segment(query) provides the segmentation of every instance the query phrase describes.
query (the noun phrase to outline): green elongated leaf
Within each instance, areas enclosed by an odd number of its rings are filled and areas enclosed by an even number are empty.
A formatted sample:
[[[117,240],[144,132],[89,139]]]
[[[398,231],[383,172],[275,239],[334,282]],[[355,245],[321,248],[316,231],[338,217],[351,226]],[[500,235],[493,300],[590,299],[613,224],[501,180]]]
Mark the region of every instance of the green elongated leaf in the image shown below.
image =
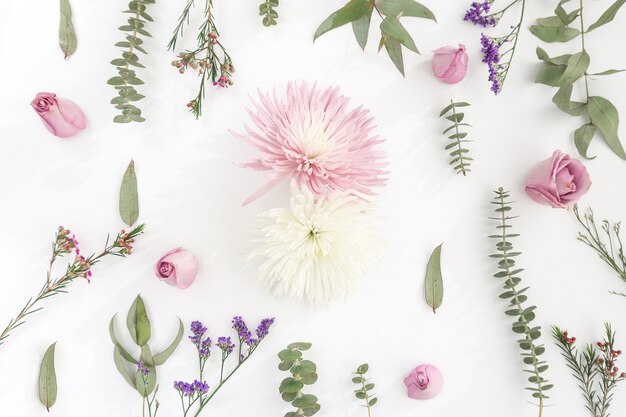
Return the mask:
[[[626,2],[626,0],[618,0],[610,6],[598,19],[597,21],[590,25],[586,32],[590,32],[612,21],[615,17],[617,13],[620,9]]]
[[[110,321],[109,326],[109,331],[110,337],[113,343],[119,350],[119,354],[126,360],[131,363],[136,364],[138,361],[129,353],[125,349],[118,340],[115,331],[115,325],[116,315],[114,315]]]
[[[536,47],[536,53],[538,58],[543,61],[555,65],[561,65],[565,66],[572,55],[573,54],[566,54],[551,58],[546,51],[539,47]]]
[[[537,21],[538,25],[544,27],[565,27],[565,25],[559,16],[549,16],[549,17],[543,18],[538,18]]]
[[[154,390],[156,386],[156,369],[154,366],[154,360],[149,345],[142,345],[140,359],[148,370],[148,375],[146,376],[140,372],[136,372],[135,379],[136,389],[144,398],[149,396]]]
[[[467,107],[471,105],[470,103],[464,102],[454,102],[454,103],[447,105],[440,113],[439,117],[441,117],[447,113],[454,107]]]
[[[46,407],[47,411],[55,404],[57,396],[57,383],[55,367],[55,357],[54,359],[56,342],[47,348],[40,366],[39,381],[39,398],[42,404]]]
[[[403,76],[405,75],[404,65],[402,51],[400,42],[394,38],[390,37],[380,39],[384,39],[383,43],[388,54],[395,66],[400,71]]]
[[[579,102],[575,102],[570,100],[573,88],[572,84],[566,84],[561,86],[557,92],[553,97],[552,101],[558,108],[567,113],[573,116],[579,116],[583,114],[587,106],[586,103]]]
[[[419,52],[412,38],[408,32],[401,23],[399,19],[395,16],[388,15],[390,16],[385,17],[381,23],[380,28],[383,33],[399,41],[403,45],[413,52],[419,53]]]
[[[366,363],[361,365],[357,368],[357,373],[363,374],[367,373],[369,369],[369,365]]]
[[[127,225],[132,226],[137,221],[139,213],[137,183],[137,177],[136,177],[134,161],[132,159],[127,168],[123,178],[120,190],[119,205],[119,210],[121,218]]]
[[[370,3],[369,7],[369,11],[359,18],[359,19],[352,21],[352,26],[355,37],[360,47],[364,50],[366,46],[368,39],[372,13],[373,13],[373,7]]]
[[[556,87],[560,86],[560,81],[565,71],[566,67],[561,65],[555,65],[545,62],[541,67],[535,78],[535,83],[539,83],[551,86]]]
[[[77,40],[74,27],[72,21],[72,12],[69,0],[60,0],[60,14],[59,37],[59,45],[64,54],[64,58],[67,59],[77,50]]]
[[[590,73],[587,75],[592,76],[601,76],[610,75],[622,72],[626,72],[626,69],[610,69],[597,73]]]
[[[566,27],[548,27],[536,25],[530,26],[530,31],[537,37],[542,40],[549,43],[558,42],[566,42],[571,40],[577,37],[581,33],[578,29]]]
[[[441,244],[435,248],[431,255],[427,265],[425,285],[426,293],[426,301],[428,305],[432,307],[434,313],[436,313],[436,309],[441,306],[443,299],[443,293],[444,291],[441,270],[441,252],[443,244]]]
[[[408,17],[417,17],[430,19],[436,21],[434,13],[425,6],[413,0],[378,0],[375,2],[378,10],[385,16],[393,16],[397,17],[401,14]]]
[[[133,340],[137,345],[143,347],[149,341],[151,334],[150,322],[146,312],[145,305],[141,297],[138,295],[129,310],[127,317],[127,326]]]
[[[577,80],[585,73],[589,66],[590,58],[586,51],[582,51],[573,55],[569,58],[568,63],[563,75],[559,81],[558,85],[570,84]]]
[[[589,123],[582,126],[575,131],[574,138],[575,145],[578,151],[581,156],[587,159],[593,159],[596,157],[589,157],[587,153],[591,141],[595,133],[596,128],[593,124]]]
[[[122,354],[119,345],[115,345],[114,350],[114,362],[117,370],[133,389],[136,389],[135,380],[135,374],[130,372],[125,363],[124,360],[125,359]]]
[[[184,334],[184,327],[182,322],[179,318],[179,329],[177,334],[174,340],[166,349],[159,353],[153,356],[155,366],[161,365],[171,356],[178,346]]]
[[[326,32],[356,20],[360,18],[366,14],[372,4],[367,0],[350,0],[346,5],[333,13],[321,23],[314,35],[314,41]]]
[[[611,102],[602,97],[596,96],[591,96],[588,101],[588,112],[592,123],[599,129],[608,145],[613,151],[617,155],[621,158],[626,160],[626,155],[618,136],[619,116],[617,110]]]

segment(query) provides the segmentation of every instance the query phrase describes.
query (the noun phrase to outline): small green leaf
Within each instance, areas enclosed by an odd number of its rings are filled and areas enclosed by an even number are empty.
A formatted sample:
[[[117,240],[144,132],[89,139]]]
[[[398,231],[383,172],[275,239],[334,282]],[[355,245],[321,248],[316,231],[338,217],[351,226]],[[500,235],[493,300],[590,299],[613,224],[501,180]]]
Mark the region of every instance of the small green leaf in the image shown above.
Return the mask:
[[[110,337],[114,345],[119,348],[119,352],[122,357],[129,362],[136,364],[137,360],[131,355],[126,350],[121,344],[118,340],[115,331],[115,325],[116,315],[114,315],[110,321],[109,326],[109,331]]]
[[[57,396],[57,384],[55,368],[55,357],[54,359],[56,342],[49,346],[45,353],[40,367],[39,380],[39,397],[42,404],[46,407],[47,411],[55,404]]]
[[[136,177],[134,161],[132,159],[127,168],[123,178],[120,190],[119,205],[119,210],[121,218],[127,225],[132,226],[137,221],[139,213],[137,183],[137,177]]]
[[[375,2],[378,10],[384,15],[397,17],[401,14],[401,16],[427,18],[436,21],[434,13],[425,6],[413,0],[378,0]]]
[[[369,7],[369,11],[359,18],[359,19],[352,21],[352,26],[355,37],[360,47],[364,50],[368,41],[369,31],[371,20],[371,16],[373,12],[373,7],[370,3]]]
[[[288,345],[288,349],[296,349],[301,351],[305,351],[311,348],[312,346],[312,344],[307,342],[295,342]]]
[[[321,409],[321,405],[319,403],[315,405],[315,406],[303,409],[303,414],[305,417],[309,417],[317,413]]]
[[[574,138],[575,145],[578,151],[581,156],[587,159],[593,159],[596,157],[589,157],[587,153],[591,141],[595,133],[596,128],[593,124],[589,123],[582,126],[575,131]]]
[[[617,110],[610,101],[602,97],[596,96],[591,96],[588,101],[588,112],[592,123],[599,129],[608,145],[613,151],[617,155],[622,159],[626,159],[626,154],[619,139],[618,134],[619,116]]]
[[[127,318],[127,326],[133,340],[137,345],[143,347],[149,341],[151,334],[150,322],[146,312],[144,303],[141,297],[138,295],[129,310]]]
[[[571,40],[577,37],[581,33],[578,29],[566,27],[547,27],[536,25],[530,26],[530,31],[537,37],[542,40],[549,43],[558,42],[566,42]]]
[[[278,366],[278,369],[282,371],[286,371],[290,370],[293,365],[294,365],[294,361],[281,361]]]
[[[597,73],[590,73],[587,75],[592,76],[603,76],[610,75],[622,72],[626,72],[626,69],[610,69]]]
[[[555,65],[548,63],[543,63],[540,69],[535,78],[535,82],[555,87],[557,87],[560,85],[560,81],[565,71],[566,67],[561,65]]]
[[[580,78],[585,73],[589,66],[590,58],[586,51],[582,51],[573,55],[569,58],[568,63],[563,75],[559,81],[559,85],[563,85],[572,83]]]
[[[299,350],[285,349],[278,353],[278,357],[283,361],[294,361],[298,359],[302,356],[302,354]]]
[[[149,346],[147,344],[142,346],[141,351],[140,359],[148,370],[148,375],[144,376],[141,372],[136,372],[135,381],[137,391],[145,398],[149,396],[154,390],[156,386],[156,382],[157,378],[156,373],[156,369],[154,366],[154,360]]]
[[[153,357],[155,366],[161,365],[166,362],[167,359],[171,356],[178,346],[183,337],[184,331],[184,327],[182,322],[179,318],[179,329],[177,334],[175,338],[171,344],[164,350]]]
[[[357,376],[352,378],[352,382],[358,384],[362,383],[364,381],[363,377]]]
[[[314,41],[326,32],[356,20],[365,15],[370,9],[371,4],[369,0],[350,0],[347,4],[332,14],[321,23],[314,35]]]
[[[435,248],[431,255],[427,265],[425,285],[426,293],[426,303],[432,307],[434,313],[436,309],[440,307],[442,303],[444,291],[441,270],[441,261],[440,263],[442,244],[441,244]]]
[[[280,385],[279,390],[282,393],[295,393],[301,390],[304,386],[303,382],[299,381],[294,378],[290,377],[288,377],[283,380]]]
[[[114,363],[118,371],[122,376],[129,384],[133,389],[136,389],[135,381],[135,377],[134,373],[131,373],[127,367],[124,361],[125,358],[123,356],[119,345],[115,345],[114,350]]]
[[[300,376],[306,375],[307,374],[316,372],[317,369],[315,363],[309,360],[302,360],[299,364],[292,366],[294,367],[290,370],[294,375],[296,374]]]
[[[367,373],[369,369],[369,365],[366,363],[361,365],[357,368],[357,373],[363,374]]]
[[[303,408],[314,407],[317,402],[318,402],[318,398],[314,395],[309,394],[305,394],[293,400],[292,405],[297,408]]]
[[[542,18],[538,18],[537,21],[538,25],[544,27],[553,27],[557,28],[566,26],[558,16],[549,16],[551,17]]]
[[[72,21],[72,12],[69,0],[60,0],[60,15],[59,38],[59,45],[64,54],[65,59],[67,59],[77,50],[77,41],[74,27]]]
[[[383,37],[384,41],[383,42],[386,50],[393,63],[403,76],[405,75],[404,65],[402,51],[400,42],[394,38],[390,37]]]
[[[420,53],[419,52],[412,38],[408,32],[401,23],[399,19],[395,16],[390,15],[385,17],[381,23],[380,28],[383,33],[399,41],[403,45],[410,50],[416,53]]]
[[[615,17],[617,13],[620,9],[626,2],[626,0],[618,0],[610,6],[600,17],[597,21],[590,25],[586,32],[590,32],[612,21]]]
[[[370,407],[375,405],[377,402],[377,398],[373,398],[369,400],[368,404]]]
[[[316,382],[318,378],[318,374],[314,372],[313,373],[309,373],[304,375],[302,375],[300,380],[303,384],[307,385],[311,385],[315,383]]]
[[[575,102],[570,100],[573,88],[572,84],[563,84],[559,89],[553,97],[552,101],[558,108],[567,113],[573,116],[581,116],[587,107],[586,103],[579,102]]]

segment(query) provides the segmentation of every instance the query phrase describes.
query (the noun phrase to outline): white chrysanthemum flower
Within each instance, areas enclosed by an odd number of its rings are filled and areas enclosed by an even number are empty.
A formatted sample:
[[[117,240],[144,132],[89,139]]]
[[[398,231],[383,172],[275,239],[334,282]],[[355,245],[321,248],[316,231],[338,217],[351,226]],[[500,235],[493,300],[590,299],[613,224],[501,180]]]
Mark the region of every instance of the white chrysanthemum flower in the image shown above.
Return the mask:
[[[278,208],[259,214],[254,228],[258,237],[253,240],[259,245],[247,259],[261,258],[263,262],[259,269],[261,282],[280,296],[287,295],[313,303],[325,302],[336,296],[343,296],[352,290],[374,260],[378,259],[379,237],[377,231],[373,226],[373,214],[370,204],[353,195],[338,191],[316,198],[306,186],[300,188],[292,181],[292,195],[289,209]]]

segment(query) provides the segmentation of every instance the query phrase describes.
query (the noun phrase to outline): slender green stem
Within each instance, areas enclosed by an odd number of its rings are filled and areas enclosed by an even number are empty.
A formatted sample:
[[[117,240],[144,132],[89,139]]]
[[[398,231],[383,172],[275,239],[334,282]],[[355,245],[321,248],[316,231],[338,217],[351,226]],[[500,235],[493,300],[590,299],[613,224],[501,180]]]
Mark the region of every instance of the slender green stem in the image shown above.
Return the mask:
[[[581,40],[582,52],[586,52],[585,45],[585,30],[584,26],[583,5],[583,0],[579,0],[580,16],[580,28]],[[586,96],[586,101],[584,102],[588,104],[589,98],[588,73],[585,70],[584,76]]]
[[[369,403],[370,399],[369,393],[368,392],[365,387],[365,378],[364,374],[359,374],[361,377],[362,392],[364,392],[365,396],[364,400],[367,408],[368,416],[369,417],[371,417],[371,407]]]
[[[459,136],[459,127],[458,122],[456,119],[456,104],[451,98],[450,103],[451,101],[452,110],[455,122],[454,121],[457,148],[459,153],[459,165],[461,169],[463,176],[467,175],[465,167],[465,161],[463,155],[463,149],[461,145],[461,139]]]

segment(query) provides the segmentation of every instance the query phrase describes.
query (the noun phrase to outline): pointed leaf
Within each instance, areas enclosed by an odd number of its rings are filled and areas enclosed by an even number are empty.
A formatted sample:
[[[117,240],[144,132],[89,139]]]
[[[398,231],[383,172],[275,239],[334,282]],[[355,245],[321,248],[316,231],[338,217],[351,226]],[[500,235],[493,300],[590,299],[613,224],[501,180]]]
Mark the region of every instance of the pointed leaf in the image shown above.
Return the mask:
[[[408,32],[401,23],[399,19],[395,16],[389,15],[381,22],[380,27],[381,31],[385,34],[391,37],[396,39],[403,45],[413,52],[419,53],[419,52],[412,38]]]
[[[611,102],[602,97],[596,96],[591,96],[588,101],[588,111],[591,121],[601,132],[606,142],[616,155],[623,159],[626,159],[626,154],[619,139],[618,134],[619,116],[617,110]]]
[[[594,125],[589,123],[582,126],[575,131],[574,138],[575,145],[578,151],[581,156],[587,159],[593,159],[596,157],[589,157],[587,153],[588,152],[588,148],[593,137],[596,129]]]
[[[141,297],[138,295],[129,310],[127,318],[127,326],[133,340],[137,345],[143,347],[147,343],[150,338],[151,334],[150,322],[146,312],[144,303]]]
[[[592,76],[601,76],[610,75],[622,72],[626,72],[626,69],[610,69],[597,73],[590,73],[587,75]]]
[[[137,221],[139,213],[138,198],[137,181],[134,162],[132,159],[127,168],[123,178],[120,190],[119,205],[119,210],[121,218],[127,225],[132,226]]]
[[[371,16],[373,12],[373,6],[369,5],[369,11],[367,12],[357,20],[352,21],[352,26],[354,34],[360,47],[364,50],[368,41],[369,31],[371,20]]]
[[[39,397],[42,404],[46,407],[47,411],[55,404],[57,396],[57,385],[54,358],[56,342],[49,346],[45,353],[40,367],[39,380]]]
[[[156,386],[156,369],[154,366],[154,360],[149,346],[147,344],[142,347],[140,358],[148,370],[148,375],[144,376],[141,372],[136,372],[135,379],[136,390],[144,397],[148,397],[154,390]]]
[[[600,17],[597,21],[590,25],[586,32],[590,32],[601,26],[610,22],[614,19],[617,13],[624,4],[626,0],[618,0],[610,6]]]
[[[390,37],[386,37],[384,40],[384,45],[387,52],[395,66],[400,71],[403,76],[405,75],[404,69],[404,65],[401,46],[400,42],[394,38]]]
[[[560,81],[567,67],[560,65],[555,65],[548,63],[543,63],[540,69],[535,78],[535,82],[551,86],[556,87],[560,86]]]
[[[60,0],[60,14],[59,37],[59,45],[64,54],[64,58],[67,59],[77,50],[77,41],[74,27],[72,21],[72,12],[69,0]]]
[[[537,37],[542,40],[549,43],[558,42],[566,42],[571,40],[577,37],[581,33],[578,29],[567,27],[548,27],[536,25],[530,26],[530,31]]]
[[[173,342],[163,351],[158,354],[154,355],[154,366],[162,365],[172,354],[176,349],[182,339],[184,332],[184,327],[182,322],[179,318],[179,329],[177,334]]]
[[[347,4],[332,14],[321,23],[314,35],[314,41],[326,32],[356,20],[360,18],[366,14],[370,8],[371,4],[368,0],[350,0]]]
[[[377,0],[376,5],[379,11],[386,16],[396,16],[400,15],[410,17],[417,17],[430,19],[436,21],[434,13],[425,6],[413,0]]]
[[[135,382],[135,377],[134,373],[131,373],[124,362],[124,358],[118,345],[115,345],[114,350],[114,362],[117,370],[133,389],[136,389]]]
[[[590,58],[586,51],[582,51],[573,55],[569,58],[568,63],[563,75],[559,81],[559,85],[563,85],[567,84],[572,83],[577,80],[587,71],[590,62]]]
[[[110,337],[114,345],[119,348],[119,352],[122,357],[129,362],[136,364],[137,360],[131,355],[125,349],[118,340],[115,331],[115,325],[116,315],[114,315],[110,321],[109,326],[109,331]]]
[[[435,248],[431,255],[427,265],[425,285],[426,293],[426,301],[429,306],[431,306],[434,312],[441,306],[443,298],[443,290],[444,292],[441,270],[441,261],[440,263],[442,244],[441,244]]]

